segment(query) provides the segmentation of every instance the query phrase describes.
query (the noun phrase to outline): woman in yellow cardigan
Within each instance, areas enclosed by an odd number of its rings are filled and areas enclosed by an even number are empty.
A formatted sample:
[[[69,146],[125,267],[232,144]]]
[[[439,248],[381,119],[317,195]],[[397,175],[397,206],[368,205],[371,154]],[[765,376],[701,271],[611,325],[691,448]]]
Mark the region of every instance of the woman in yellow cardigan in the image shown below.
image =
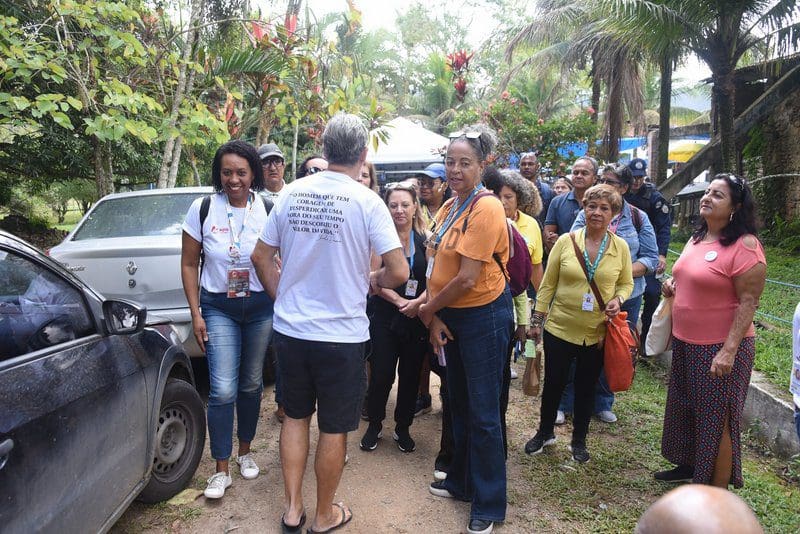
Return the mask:
[[[589,462],[590,456],[586,447],[586,438],[594,400],[594,387],[603,365],[602,341],[605,334],[605,320],[619,314],[621,304],[628,298],[633,288],[631,255],[626,242],[608,230],[609,223],[622,208],[622,198],[612,186],[598,185],[588,189],[584,196],[584,209],[587,223],[585,228],[571,234],[561,234],[551,251],[533,315],[531,335],[536,342],[543,337],[546,369],[542,396],[540,424],[536,435],[524,446],[527,454],[539,454],[545,447],[555,443],[554,426],[559,400],[566,384],[571,363],[576,360],[574,423],[570,449],[574,460],[580,463]],[[596,301],[581,263],[585,264],[589,275],[595,282],[606,304],[604,311]],[[583,257],[577,256],[570,235],[574,237]]]

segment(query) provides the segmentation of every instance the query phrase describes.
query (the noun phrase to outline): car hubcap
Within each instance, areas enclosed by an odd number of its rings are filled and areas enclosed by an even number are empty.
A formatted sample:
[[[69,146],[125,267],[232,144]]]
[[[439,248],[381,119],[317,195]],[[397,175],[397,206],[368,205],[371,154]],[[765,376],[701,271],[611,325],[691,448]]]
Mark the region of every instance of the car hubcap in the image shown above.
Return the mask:
[[[154,471],[159,474],[165,474],[171,471],[182,455],[187,443],[188,427],[188,422],[182,410],[174,407],[170,407],[161,411],[157,433],[157,442],[154,461]]]

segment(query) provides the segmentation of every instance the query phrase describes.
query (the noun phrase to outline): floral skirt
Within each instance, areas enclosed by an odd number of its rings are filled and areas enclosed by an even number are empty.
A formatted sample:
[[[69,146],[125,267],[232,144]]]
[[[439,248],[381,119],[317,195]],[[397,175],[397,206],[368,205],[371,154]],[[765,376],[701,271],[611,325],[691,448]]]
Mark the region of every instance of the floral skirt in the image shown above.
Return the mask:
[[[743,487],[741,463],[741,420],[755,355],[755,338],[747,337],[740,343],[731,374],[725,377],[714,377],[709,374],[712,360],[724,344],[696,345],[673,339],[672,364],[667,397],[662,438],[662,455],[673,464],[694,466],[694,483],[707,484],[711,482],[726,414],[729,414],[733,461],[730,484],[737,488]]]

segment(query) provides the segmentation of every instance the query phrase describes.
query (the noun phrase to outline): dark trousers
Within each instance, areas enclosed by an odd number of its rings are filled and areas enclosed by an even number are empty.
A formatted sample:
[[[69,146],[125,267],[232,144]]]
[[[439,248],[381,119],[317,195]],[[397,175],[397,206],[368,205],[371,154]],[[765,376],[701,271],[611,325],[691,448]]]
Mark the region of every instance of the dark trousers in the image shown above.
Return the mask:
[[[438,361],[438,356],[431,351],[429,345],[429,360],[431,369],[440,379],[441,383],[440,390],[440,394],[442,406],[442,427],[440,441],[440,448],[435,461],[435,468],[447,472],[452,461],[454,452],[454,442],[451,417],[450,403],[448,397],[448,386],[446,368],[440,365]]]
[[[603,366],[603,354],[596,344],[588,346],[574,344],[556,337],[545,330],[543,336],[545,359],[545,374],[542,397],[539,432],[545,436],[553,435],[555,421],[560,399],[569,378],[571,364],[575,360],[575,370],[574,383],[575,393],[572,443],[585,444],[591,415],[594,409],[594,396],[595,386]]]
[[[507,435],[506,414],[509,402],[509,398],[511,381],[511,361],[514,348],[517,340],[512,335],[509,345],[506,358],[506,364],[503,370],[503,379],[500,394],[500,411],[501,427],[505,456],[507,460],[508,457],[508,444]]]
[[[377,313],[370,318],[370,335],[372,347],[372,353],[370,357],[370,377],[366,400],[367,412],[370,423],[379,423],[384,421],[386,404],[393,384],[396,370],[398,377],[397,400],[394,415],[396,426],[402,428],[408,428],[413,421],[422,362],[428,351],[427,331],[421,327],[413,329],[400,329],[398,325],[412,322],[404,317],[398,322],[394,314]]]
[[[641,334],[640,338],[644,343],[652,321],[652,317],[659,303],[661,295],[661,282],[655,278],[655,274],[650,274],[645,277],[646,283],[646,288],[643,297],[644,306],[641,314],[642,326]]]

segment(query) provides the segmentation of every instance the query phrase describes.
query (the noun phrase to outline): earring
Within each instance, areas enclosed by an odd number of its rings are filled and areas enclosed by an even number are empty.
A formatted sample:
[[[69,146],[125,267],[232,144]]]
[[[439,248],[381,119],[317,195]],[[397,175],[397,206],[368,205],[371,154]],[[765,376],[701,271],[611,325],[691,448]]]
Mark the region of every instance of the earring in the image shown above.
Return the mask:
[[[732,211],[730,215],[729,222],[732,222],[734,217],[735,211]]]

